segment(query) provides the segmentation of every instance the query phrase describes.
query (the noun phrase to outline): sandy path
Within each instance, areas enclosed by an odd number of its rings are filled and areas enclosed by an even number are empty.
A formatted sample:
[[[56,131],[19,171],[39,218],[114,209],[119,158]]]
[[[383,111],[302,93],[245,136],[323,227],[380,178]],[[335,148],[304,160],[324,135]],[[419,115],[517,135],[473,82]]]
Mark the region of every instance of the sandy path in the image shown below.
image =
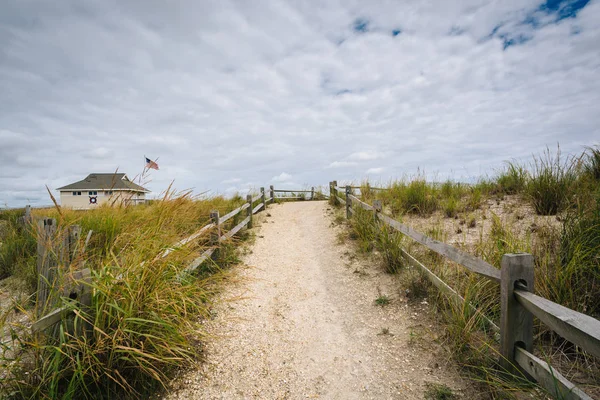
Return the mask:
[[[394,277],[380,272],[381,268],[356,259],[347,246],[338,244],[336,233],[340,228],[332,226],[329,207],[325,202],[297,202],[270,206],[268,212],[273,216],[265,218],[256,230],[257,240],[243,260],[247,268],[241,267],[239,273],[244,279],[228,288],[215,310],[216,317],[207,323],[208,332],[216,337],[207,344],[205,362],[173,383],[168,399],[293,399],[314,398],[339,399],[422,399],[426,382],[443,382],[457,393],[464,393],[467,385],[450,364],[437,354],[443,353],[435,341],[437,335],[424,311],[408,306],[399,293],[399,286]],[[380,293],[390,296],[392,302],[383,308],[373,304]],[[382,333],[385,327],[390,334]]]

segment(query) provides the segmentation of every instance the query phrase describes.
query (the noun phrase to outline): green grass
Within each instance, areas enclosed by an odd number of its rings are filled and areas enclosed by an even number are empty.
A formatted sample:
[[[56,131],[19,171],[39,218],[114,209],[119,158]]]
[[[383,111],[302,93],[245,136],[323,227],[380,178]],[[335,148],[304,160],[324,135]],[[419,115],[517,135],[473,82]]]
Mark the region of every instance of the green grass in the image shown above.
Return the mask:
[[[532,172],[531,177],[527,185],[526,191],[531,204],[538,215],[554,215],[564,210],[567,206],[573,195],[572,191],[577,178],[575,168],[575,163],[573,157],[568,157],[562,162],[560,148],[557,149],[556,155],[553,155],[548,148],[541,156],[535,156],[532,165]]]
[[[526,168],[515,161],[511,162],[507,162],[505,169],[499,173],[496,179],[497,186],[499,191],[506,194],[515,194],[523,192],[528,182],[528,172]]]
[[[379,227],[379,231],[376,235],[376,243],[375,245],[382,255],[384,260],[385,270],[388,273],[396,273],[404,267],[404,261],[401,249],[402,248],[403,236],[382,223]]]
[[[600,145],[597,145],[593,147],[587,147],[583,159],[583,169],[585,174],[591,179],[596,182],[600,182]]]
[[[386,295],[380,295],[379,297],[375,299],[375,304],[382,307],[389,304],[390,302],[390,298]]]
[[[426,383],[426,389],[423,397],[427,400],[451,400],[459,398],[453,393],[451,388],[444,384],[433,383],[429,382],[430,383]]]
[[[31,285],[33,280],[35,280],[35,261],[36,243],[32,227],[20,225],[16,220],[24,214],[24,210],[0,211],[0,222],[1,226],[0,239],[0,280],[11,275],[16,275]]]

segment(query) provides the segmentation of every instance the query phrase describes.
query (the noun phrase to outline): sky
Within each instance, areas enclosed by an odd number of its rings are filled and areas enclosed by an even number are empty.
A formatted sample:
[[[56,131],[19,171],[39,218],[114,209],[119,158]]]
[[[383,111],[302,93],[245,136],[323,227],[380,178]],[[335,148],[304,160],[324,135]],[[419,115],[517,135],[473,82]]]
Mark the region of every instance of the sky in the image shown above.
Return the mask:
[[[2,0],[0,4],[0,207],[51,204],[46,186],[57,196],[56,188],[77,181],[94,172],[126,172],[131,179],[143,173],[145,156],[156,160],[161,168],[144,176],[144,184],[156,197],[172,183],[176,189],[228,195],[270,185],[296,189],[324,184],[332,180],[384,182],[424,172],[430,179],[468,181],[500,170],[507,160],[531,161],[531,156],[559,144],[563,153],[579,153],[585,146],[600,144],[600,0],[506,0],[300,1],[66,0],[62,1]]]

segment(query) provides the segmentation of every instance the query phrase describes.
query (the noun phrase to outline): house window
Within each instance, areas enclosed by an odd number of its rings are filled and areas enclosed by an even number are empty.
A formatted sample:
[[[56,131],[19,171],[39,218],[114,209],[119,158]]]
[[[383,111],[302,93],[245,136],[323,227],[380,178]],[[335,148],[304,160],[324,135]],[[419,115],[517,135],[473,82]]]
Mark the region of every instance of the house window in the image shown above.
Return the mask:
[[[72,192],[73,196],[80,196],[81,194],[81,192],[79,191],[74,191]]]
[[[105,191],[105,195],[107,196],[111,196],[113,193],[113,191]]]
[[[89,191],[88,193],[90,196],[97,195],[97,191]]]

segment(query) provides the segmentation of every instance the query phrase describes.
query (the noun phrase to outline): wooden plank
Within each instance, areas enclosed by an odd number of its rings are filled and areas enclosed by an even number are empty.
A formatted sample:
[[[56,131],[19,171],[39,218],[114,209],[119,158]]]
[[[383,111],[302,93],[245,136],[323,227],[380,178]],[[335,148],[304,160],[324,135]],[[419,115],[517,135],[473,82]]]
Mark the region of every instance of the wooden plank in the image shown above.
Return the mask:
[[[54,310],[42,317],[32,324],[31,329],[33,333],[42,331],[51,326],[59,322],[66,316],[72,312],[71,308],[64,306],[66,307],[61,307]]]
[[[373,211],[373,206],[370,205],[362,201],[353,195],[351,195],[349,196],[351,200],[358,203],[362,208],[366,210]]]
[[[225,215],[226,216],[220,217],[220,224],[222,224],[228,220],[242,211],[249,207],[248,203],[244,203],[243,205]]]
[[[255,214],[262,209],[264,205],[263,203],[260,203],[253,209],[252,213]]]
[[[257,201],[262,199],[262,194],[258,194],[256,197],[252,198],[252,203],[256,202]]]
[[[415,258],[403,249],[400,249],[402,254],[412,266],[419,268],[434,285],[441,291],[447,294],[454,302],[460,306],[465,303],[465,299],[460,295],[451,287]],[[467,302],[467,305],[474,313],[479,314],[486,323],[496,334],[494,335],[496,340],[499,341],[500,337],[498,333],[500,332],[500,328],[492,321],[473,305]]]
[[[311,191],[309,190],[274,190],[275,193],[284,193],[288,192],[295,193],[311,193]]]
[[[165,257],[173,251],[183,246],[197,238],[201,236],[207,231],[214,227],[215,225],[214,223],[210,223],[199,230],[190,236],[186,238],[181,240],[174,245],[170,248],[167,249],[162,253],[161,258]]]
[[[524,370],[530,375],[556,399],[573,400],[591,400],[593,399],[544,361],[538,358],[520,347],[516,347],[514,352],[515,360],[518,364]]]
[[[306,199],[303,197],[277,197],[274,199],[281,200],[295,200]]]
[[[400,232],[406,235],[437,253],[457,263],[462,265],[471,271],[486,277],[497,282],[500,282],[500,271],[488,263],[480,259],[458,249],[442,242],[432,239],[397,221],[382,213],[378,213],[378,218],[385,223]]]
[[[212,248],[205,251],[198,257],[191,262],[182,272],[185,273],[191,273],[196,269],[204,262],[209,258],[210,258],[215,250],[215,248]]]
[[[248,215],[242,222],[235,226],[235,227],[220,238],[221,241],[227,240],[233,236],[249,223],[250,219]]]
[[[580,347],[584,350],[600,358],[600,321],[588,315],[575,311],[529,292],[516,289],[514,294],[519,303],[526,309],[564,338]]]
[[[89,230],[85,240],[84,245],[82,251],[82,253],[85,253],[86,250],[92,235],[93,231],[94,230]]]
[[[345,204],[346,200],[336,195],[337,201],[338,199],[339,204]]]

